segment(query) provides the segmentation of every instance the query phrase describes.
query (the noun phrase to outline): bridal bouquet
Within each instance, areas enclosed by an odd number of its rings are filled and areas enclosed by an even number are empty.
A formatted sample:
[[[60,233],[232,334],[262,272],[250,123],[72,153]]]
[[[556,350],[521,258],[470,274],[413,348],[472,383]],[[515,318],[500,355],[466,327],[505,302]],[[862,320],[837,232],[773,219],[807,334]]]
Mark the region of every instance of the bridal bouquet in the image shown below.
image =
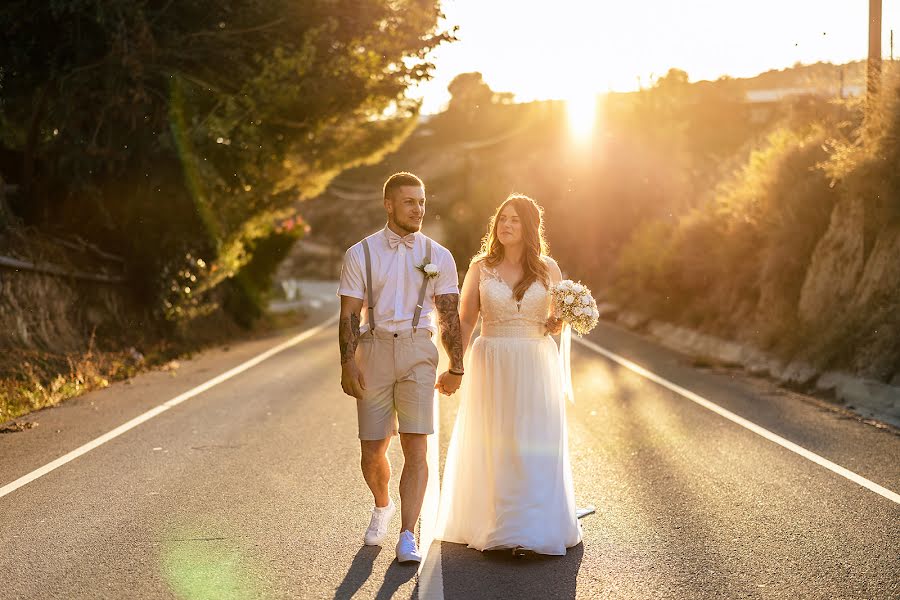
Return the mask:
[[[551,295],[555,314],[570,325],[580,335],[588,334],[597,324],[600,315],[596,303],[589,288],[581,283],[570,280],[563,280],[554,286],[551,291]]]

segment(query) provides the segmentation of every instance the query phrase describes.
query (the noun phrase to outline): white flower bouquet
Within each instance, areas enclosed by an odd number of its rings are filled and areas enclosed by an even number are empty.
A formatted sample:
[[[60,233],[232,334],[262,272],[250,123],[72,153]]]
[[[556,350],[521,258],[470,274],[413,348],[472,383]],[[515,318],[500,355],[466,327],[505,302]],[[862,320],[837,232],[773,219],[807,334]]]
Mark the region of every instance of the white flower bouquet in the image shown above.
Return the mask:
[[[589,288],[581,283],[570,280],[562,280],[551,289],[551,296],[555,315],[567,323],[580,335],[584,335],[590,332],[598,323],[599,313],[596,303]]]

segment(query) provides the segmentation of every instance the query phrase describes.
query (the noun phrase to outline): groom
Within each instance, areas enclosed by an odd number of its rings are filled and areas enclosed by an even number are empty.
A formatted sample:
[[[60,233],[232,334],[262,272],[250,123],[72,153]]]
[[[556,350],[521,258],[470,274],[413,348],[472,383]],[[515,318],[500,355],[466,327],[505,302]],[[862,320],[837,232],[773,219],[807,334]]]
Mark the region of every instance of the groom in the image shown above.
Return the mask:
[[[391,438],[399,432],[405,462],[400,479],[401,533],[396,548],[398,562],[421,561],[414,534],[429,477],[426,459],[427,435],[434,433],[434,388],[447,395],[458,390],[463,375],[462,344],[458,308],[459,288],[455,262],[450,252],[420,232],[426,201],[423,181],[411,173],[396,173],[384,183],[383,200],[388,222],[384,228],[346,250],[338,293],[341,299],[339,338],[342,370],[341,383],[344,393],[356,397],[363,476],[376,501],[364,539],[365,545],[382,545],[396,507],[387,490],[392,470],[386,455]],[[438,351],[434,341],[436,312],[441,338],[451,365],[435,385]]]

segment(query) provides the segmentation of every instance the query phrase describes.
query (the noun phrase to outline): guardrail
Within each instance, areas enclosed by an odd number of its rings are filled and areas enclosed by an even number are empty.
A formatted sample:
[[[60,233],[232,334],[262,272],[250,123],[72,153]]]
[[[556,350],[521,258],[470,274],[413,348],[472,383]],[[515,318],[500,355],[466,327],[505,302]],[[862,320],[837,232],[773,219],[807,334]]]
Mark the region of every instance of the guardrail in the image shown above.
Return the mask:
[[[0,256],[0,268],[18,271],[24,271],[93,282],[109,284],[120,284],[127,281],[126,277],[119,275],[101,274],[91,273],[75,269],[70,269],[49,263],[37,263],[6,256]],[[44,236],[54,243],[69,249],[92,254],[100,259],[116,263],[122,271],[125,267],[125,262],[123,258],[106,252],[95,246],[75,236],[77,242],[54,237]],[[6,184],[0,177],[0,214],[9,211],[6,201],[6,195],[18,191],[19,185]]]
[[[98,247],[83,240],[79,237],[75,235],[75,239],[81,244],[55,237],[47,237],[53,242],[71,249],[83,252],[89,252],[100,258],[119,263],[124,266],[125,260],[121,257],[111,254],[100,249]]]
[[[81,280],[113,284],[120,284],[127,281],[126,277],[116,275],[96,274],[75,270],[71,270],[51,264],[38,264],[9,257],[4,256],[0,256],[0,267],[18,271],[27,271],[62,277],[66,277]]]

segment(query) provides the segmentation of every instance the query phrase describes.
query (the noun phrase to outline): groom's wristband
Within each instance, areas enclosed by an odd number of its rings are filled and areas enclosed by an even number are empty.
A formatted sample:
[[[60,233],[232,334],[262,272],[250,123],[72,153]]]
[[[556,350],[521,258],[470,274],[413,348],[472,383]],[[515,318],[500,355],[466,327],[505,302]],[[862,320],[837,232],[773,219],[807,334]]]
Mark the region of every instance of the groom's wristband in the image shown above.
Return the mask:
[[[448,372],[453,375],[458,376],[463,376],[465,372],[461,371],[455,371],[452,369],[448,369]]]

